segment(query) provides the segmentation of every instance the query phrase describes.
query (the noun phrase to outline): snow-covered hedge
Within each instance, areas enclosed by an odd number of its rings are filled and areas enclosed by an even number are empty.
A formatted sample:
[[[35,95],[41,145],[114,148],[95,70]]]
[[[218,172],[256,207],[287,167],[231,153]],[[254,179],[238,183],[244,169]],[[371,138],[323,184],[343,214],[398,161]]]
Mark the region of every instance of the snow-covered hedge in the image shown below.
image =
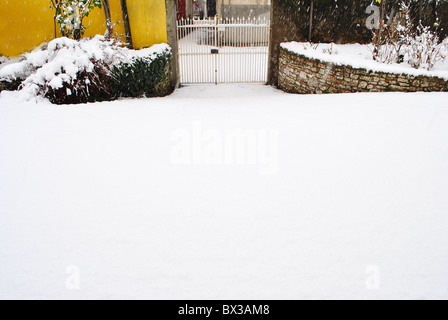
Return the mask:
[[[150,96],[164,94],[158,90],[160,90],[160,86],[166,83],[169,79],[167,69],[169,67],[170,57],[169,51],[151,56],[143,55],[141,54],[133,56],[130,61],[123,61],[117,64],[114,64],[111,70],[111,89],[115,97],[131,97]]]
[[[31,99],[39,96],[47,98],[53,103],[59,104],[88,102],[110,100],[120,97],[133,97],[151,94],[158,83],[164,80],[167,75],[171,50],[169,46],[165,44],[158,45],[138,51],[130,50],[111,40],[107,40],[102,35],[94,38],[77,41],[66,38],[58,38],[25,55],[16,62],[6,62],[0,66],[0,82],[11,86],[19,84],[19,90],[25,99]],[[127,86],[122,85],[116,76],[122,70],[133,73],[137,69],[142,68],[146,71],[138,73],[140,77],[133,77],[133,85],[140,88],[138,96],[135,90],[127,91]],[[161,61],[165,62],[162,68],[153,68],[153,64],[159,66]],[[145,60],[144,66],[139,62]]]

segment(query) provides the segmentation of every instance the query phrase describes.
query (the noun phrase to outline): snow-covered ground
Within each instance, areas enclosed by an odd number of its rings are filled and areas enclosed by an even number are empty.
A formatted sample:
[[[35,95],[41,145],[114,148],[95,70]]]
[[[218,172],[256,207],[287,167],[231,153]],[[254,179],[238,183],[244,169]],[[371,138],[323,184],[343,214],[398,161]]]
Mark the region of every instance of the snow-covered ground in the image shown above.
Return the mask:
[[[263,298],[448,299],[448,109],[446,93],[321,95],[315,96],[288,95],[265,86],[201,86],[183,88],[166,98],[131,100],[75,106],[55,106],[47,103],[22,102],[12,93],[1,93],[0,101],[0,298],[46,298],[69,299],[92,298],[252,299]],[[222,153],[240,150],[224,147],[223,139],[237,128],[256,135],[245,147],[257,151],[252,161],[222,161]]]

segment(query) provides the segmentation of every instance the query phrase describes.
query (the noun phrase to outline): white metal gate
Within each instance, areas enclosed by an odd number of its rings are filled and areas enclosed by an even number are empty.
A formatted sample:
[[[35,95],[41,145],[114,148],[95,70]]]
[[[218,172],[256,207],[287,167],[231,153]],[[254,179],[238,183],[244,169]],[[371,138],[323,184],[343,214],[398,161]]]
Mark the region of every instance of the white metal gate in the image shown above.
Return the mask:
[[[216,19],[200,20],[187,20],[178,21],[179,58],[180,68],[180,80],[182,84],[231,83],[267,83],[270,24],[268,19],[232,19],[220,20]]]

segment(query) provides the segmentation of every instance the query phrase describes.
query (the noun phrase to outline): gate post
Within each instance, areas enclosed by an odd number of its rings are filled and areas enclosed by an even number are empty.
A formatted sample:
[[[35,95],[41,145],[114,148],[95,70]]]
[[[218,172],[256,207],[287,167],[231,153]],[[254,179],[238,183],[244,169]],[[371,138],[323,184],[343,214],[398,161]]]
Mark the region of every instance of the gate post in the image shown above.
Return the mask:
[[[214,37],[215,44],[214,42],[214,44],[217,49],[218,47],[218,53],[219,54],[218,34],[218,27],[219,21],[217,16],[215,16]],[[214,59],[215,61],[215,85],[218,85],[218,55],[217,55],[216,54]]]
[[[280,48],[280,44],[283,42],[298,40],[301,33],[294,19],[294,10],[297,10],[297,2],[278,0],[271,0],[271,31],[270,40],[269,61],[268,84],[274,86],[278,86],[278,81]]]
[[[172,56],[170,77],[170,81],[172,86],[177,88],[179,85],[180,76],[179,75],[179,62],[178,47],[177,24],[177,0],[165,0],[166,8],[167,37],[168,44],[172,50]]]

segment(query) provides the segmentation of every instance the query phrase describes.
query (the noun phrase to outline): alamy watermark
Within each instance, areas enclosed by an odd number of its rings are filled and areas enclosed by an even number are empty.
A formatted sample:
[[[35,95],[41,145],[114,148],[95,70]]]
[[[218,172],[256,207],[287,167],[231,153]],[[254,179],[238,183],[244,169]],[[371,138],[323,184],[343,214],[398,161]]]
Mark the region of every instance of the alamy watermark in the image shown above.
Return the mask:
[[[71,265],[66,268],[66,270],[67,278],[65,283],[68,290],[80,290],[81,286],[80,268],[79,267],[75,265]]]
[[[279,156],[279,134],[278,130],[272,129],[238,129],[230,128],[226,129],[210,128],[205,128],[201,122],[195,121],[190,129],[182,128],[172,131],[171,138],[172,144],[170,156],[171,163],[178,165],[229,165],[252,166],[258,167],[260,175],[273,175],[278,172]]]
[[[371,265],[366,268],[367,279],[366,280],[366,288],[369,290],[379,290],[381,285],[381,278],[380,269],[379,267],[375,265]]]
[[[380,28],[381,16],[381,9],[379,6],[375,5],[372,5],[368,6],[365,12],[370,15],[369,16],[366,20],[366,27],[371,30],[379,30]],[[385,22],[386,25],[390,25],[393,21],[396,14],[396,12],[394,8],[393,8],[390,14],[386,15],[387,20]]]

